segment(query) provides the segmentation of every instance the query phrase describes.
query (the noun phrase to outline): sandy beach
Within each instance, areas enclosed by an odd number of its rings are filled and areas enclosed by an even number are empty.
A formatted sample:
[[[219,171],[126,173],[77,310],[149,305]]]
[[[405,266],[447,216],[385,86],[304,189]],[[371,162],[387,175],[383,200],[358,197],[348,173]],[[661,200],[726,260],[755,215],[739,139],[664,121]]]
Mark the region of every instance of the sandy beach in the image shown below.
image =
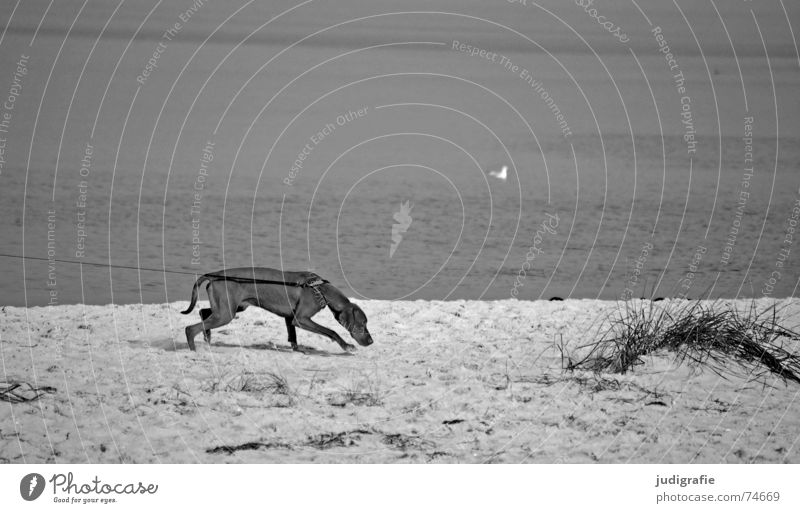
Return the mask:
[[[1,312],[0,357],[5,383],[20,383],[19,396],[38,400],[0,404],[0,463],[345,462],[482,462],[800,463],[798,449],[799,385],[775,379],[767,388],[743,378],[722,379],[711,371],[675,364],[671,354],[656,355],[626,375],[562,371],[561,355],[553,343],[561,340],[571,350],[594,339],[604,319],[620,307],[620,303],[593,300],[541,301],[371,301],[358,302],[368,315],[375,344],[348,356],[322,337],[303,331],[297,333],[306,353],[290,352],[282,319],[255,308],[242,312],[234,322],[214,332],[212,346],[198,340],[198,352],[189,352],[182,328],[196,321],[197,313],[181,316],[185,301],[162,305],[3,307]],[[777,303],[787,327],[797,328],[800,300],[782,300]],[[346,335],[326,310],[314,319]],[[716,303],[746,309],[748,300]],[[758,308],[773,304],[759,299]]]

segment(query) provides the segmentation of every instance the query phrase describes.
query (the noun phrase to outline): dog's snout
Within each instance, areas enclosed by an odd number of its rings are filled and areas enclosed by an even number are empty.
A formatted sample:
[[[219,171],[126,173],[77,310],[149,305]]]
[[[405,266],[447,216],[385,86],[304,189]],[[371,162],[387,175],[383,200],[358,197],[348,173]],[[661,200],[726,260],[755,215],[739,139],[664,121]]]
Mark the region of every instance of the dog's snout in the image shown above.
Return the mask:
[[[372,345],[373,341],[372,337],[368,334],[357,341],[363,346],[367,346]]]

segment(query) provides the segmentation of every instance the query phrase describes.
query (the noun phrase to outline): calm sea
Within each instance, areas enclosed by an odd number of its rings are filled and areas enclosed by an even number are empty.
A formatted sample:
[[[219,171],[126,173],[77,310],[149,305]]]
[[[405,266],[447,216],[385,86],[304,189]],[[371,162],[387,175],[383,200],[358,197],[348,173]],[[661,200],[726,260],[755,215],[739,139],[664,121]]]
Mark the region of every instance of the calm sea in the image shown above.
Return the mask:
[[[781,6],[719,7],[725,27],[709,4],[683,8],[656,2],[605,2],[596,6],[630,38],[622,43],[573,2],[387,2],[307,3],[260,27],[293,4],[184,2],[149,5],[90,2],[65,38],[83,3],[55,3],[34,35],[49,2],[27,2],[14,15],[0,45],[0,97],[16,94],[3,137],[1,286],[4,304],[149,303],[187,299],[195,274],[247,265],[314,270],[356,298],[412,299],[684,296],[688,297],[787,296],[796,294],[800,248],[794,234],[800,211],[800,132],[798,128],[800,64]],[[666,59],[656,35],[662,35],[675,60]],[[508,165],[505,181],[487,174]],[[4,27],[13,6],[0,7]]]

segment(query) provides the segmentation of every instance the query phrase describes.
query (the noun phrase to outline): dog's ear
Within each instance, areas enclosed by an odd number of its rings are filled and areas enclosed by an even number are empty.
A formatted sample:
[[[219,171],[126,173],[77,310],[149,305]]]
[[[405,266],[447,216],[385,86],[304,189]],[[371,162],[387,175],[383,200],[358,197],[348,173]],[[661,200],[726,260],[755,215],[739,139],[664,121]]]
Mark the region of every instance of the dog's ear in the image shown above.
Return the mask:
[[[354,305],[353,310],[353,322],[359,322],[359,324],[366,324],[367,320],[366,314],[363,311],[358,305]]]
[[[348,305],[336,315],[336,319],[339,324],[348,329],[352,325],[353,319],[353,315],[352,308]]]

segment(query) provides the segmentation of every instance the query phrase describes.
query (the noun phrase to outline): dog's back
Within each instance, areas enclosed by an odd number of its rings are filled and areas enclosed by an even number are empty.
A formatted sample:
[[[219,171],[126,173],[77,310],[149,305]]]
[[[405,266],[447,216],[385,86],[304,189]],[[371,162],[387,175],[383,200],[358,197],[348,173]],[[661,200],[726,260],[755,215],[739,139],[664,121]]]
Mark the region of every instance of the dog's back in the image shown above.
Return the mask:
[[[282,284],[300,286],[305,286],[308,282],[321,278],[314,273],[305,271],[282,271],[277,269],[262,267],[242,267],[238,268],[225,269],[203,275],[211,279],[231,278],[241,282],[248,280],[267,282],[274,282],[274,284]]]

